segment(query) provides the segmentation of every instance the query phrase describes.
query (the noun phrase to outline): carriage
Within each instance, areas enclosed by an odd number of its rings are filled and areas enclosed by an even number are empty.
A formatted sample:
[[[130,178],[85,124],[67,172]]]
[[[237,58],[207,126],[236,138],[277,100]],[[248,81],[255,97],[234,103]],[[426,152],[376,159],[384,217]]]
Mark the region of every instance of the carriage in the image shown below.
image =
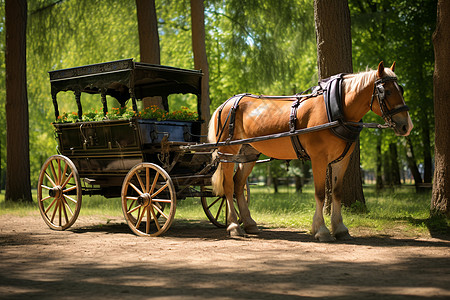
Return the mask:
[[[50,72],[51,91],[56,120],[54,124],[59,154],[49,157],[41,169],[38,185],[38,202],[42,217],[50,228],[60,230],[68,229],[78,217],[83,195],[102,195],[106,197],[121,197],[123,213],[128,225],[135,234],[143,236],[157,236],[168,230],[174,218],[177,201],[188,197],[200,197],[203,208],[209,220],[218,227],[226,227],[230,235],[244,235],[238,222],[242,222],[246,233],[257,233],[258,229],[248,210],[249,190],[246,181],[261,153],[271,158],[287,160],[296,159],[311,159],[315,188],[316,210],[313,220],[312,232],[321,242],[350,236],[342,220],[340,207],[344,174],[362,128],[391,128],[397,135],[408,136],[413,127],[394,69],[395,63],[387,69],[381,61],[377,69],[355,74],[339,74],[323,80],[307,94],[303,93],[290,96],[269,96],[242,94],[231,97],[215,110],[209,125],[209,143],[204,143],[200,136],[202,117],[200,102],[202,72],[135,62],[129,59]],[[198,119],[159,118],[169,110],[168,96],[179,93],[196,95]],[[333,176],[332,199],[332,233],[326,227],[322,212],[324,197],[326,170],[330,165]],[[59,116],[57,94],[63,91],[74,91],[78,112],[70,116]],[[99,95],[103,106],[100,118],[97,114],[85,117],[81,103],[81,94]],[[160,97],[163,108],[162,113],[152,114],[145,108],[138,114],[137,101],[148,97]],[[362,117],[371,110],[383,118],[386,124],[362,123]],[[109,113],[107,95],[119,101],[121,114]],[[124,110],[130,99],[132,108],[128,113]],[[212,186],[217,194],[222,196],[214,197]],[[66,118],[76,121],[65,123]]]
[[[128,225],[135,234],[143,236],[157,236],[168,230],[174,218],[177,201],[190,197],[200,197],[203,208],[209,220],[218,227],[225,227],[227,218],[225,199],[214,195],[211,189],[211,177],[217,166],[217,161],[212,158],[212,148],[189,150],[184,146],[199,144],[201,137],[202,114],[200,105],[202,72],[137,62],[131,59],[121,60],[54,71],[49,72],[56,121],[52,123],[57,141],[57,154],[48,158],[43,165],[38,179],[38,202],[41,215],[49,227],[56,230],[65,230],[75,223],[80,211],[83,195],[101,195],[107,198],[121,198],[123,213]],[[186,113],[181,112],[182,120],[176,120],[176,114],[168,115],[170,95],[190,94],[192,99],[197,97],[197,113],[189,113],[190,119],[186,120]],[[57,96],[61,92],[73,92],[78,111],[71,114],[60,114]],[[82,99],[83,95],[92,95],[102,101],[102,109],[96,113],[97,119],[83,112]],[[138,101],[148,97],[158,97],[164,107],[161,111],[152,106],[153,114],[138,114]],[[131,108],[126,106],[131,99]]]

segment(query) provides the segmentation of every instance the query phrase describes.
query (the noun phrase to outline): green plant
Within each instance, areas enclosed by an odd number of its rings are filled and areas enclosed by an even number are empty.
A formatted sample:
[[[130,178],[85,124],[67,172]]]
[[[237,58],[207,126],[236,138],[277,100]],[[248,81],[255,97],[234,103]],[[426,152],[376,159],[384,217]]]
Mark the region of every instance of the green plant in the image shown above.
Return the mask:
[[[83,114],[81,121],[86,122],[108,120],[127,120],[136,117],[142,119],[151,119],[159,121],[170,120],[190,121],[194,121],[198,119],[198,114],[195,112],[189,111],[187,107],[183,107],[179,110],[171,112],[167,112],[154,105],[146,108],[137,113],[130,108],[125,107],[117,108],[112,108],[105,116],[102,110],[93,109]],[[74,123],[80,121],[76,112],[68,113],[65,112],[58,117],[56,123]]]

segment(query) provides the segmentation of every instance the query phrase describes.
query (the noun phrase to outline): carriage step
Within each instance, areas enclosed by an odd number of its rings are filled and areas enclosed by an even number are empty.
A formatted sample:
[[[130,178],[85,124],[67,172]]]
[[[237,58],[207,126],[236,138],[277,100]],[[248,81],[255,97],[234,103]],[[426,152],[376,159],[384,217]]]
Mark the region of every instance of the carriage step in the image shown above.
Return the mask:
[[[87,178],[83,178],[83,181],[87,184],[94,184],[96,180],[94,179]]]

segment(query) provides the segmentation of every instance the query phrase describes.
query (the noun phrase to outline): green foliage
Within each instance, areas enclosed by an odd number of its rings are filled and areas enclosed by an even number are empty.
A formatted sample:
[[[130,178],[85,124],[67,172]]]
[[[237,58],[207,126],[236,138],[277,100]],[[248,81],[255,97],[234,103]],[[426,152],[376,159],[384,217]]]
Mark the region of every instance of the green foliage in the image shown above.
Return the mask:
[[[205,2],[206,43],[210,73],[211,108],[214,109],[231,96],[244,92],[259,94],[295,94],[317,83],[317,64],[313,1],[301,0],[284,1],[274,0],[211,0]],[[47,71],[126,58],[134,58],[139,61],[139,47],[135,1],[93,0],[28,0],[27,47],[27,79],[30,119],[31,181],[36,183],[40,168],[45,159],[57,151],[51,123],[55,120]],[[363,71],[368,67],[375,68],[381,59],[387,64],[397,61],[398,82],[406,88],[404,96],[411,109],[410,113],[415,125],[411,137],[419,164],[423,162],[423,152],[426,148],[423,132],[429,131],[433,142],[434,116],[432,102],[433,93],[432,89],[433,55],[431,39],[436,17],[436,1],[381,0],[373,1],[359,1],[349,0],[352,23],[353,61],[354,71]],[[186,0],[157,0],[156,5],[159,30],[162,64],[185,68],[193,68],[193,58],[191,36],[190,3]],[[375,144],[378,137],[382,134],[382,151],[387,152],[390,143],[397,143],[400,149],[404,149],[404,139],[394,136],[391,131],[364,130],[361,135],[361,161],[363,169],[374,170],[376,161]],[[5,90],[0,88],[0,161],[1,173],[5,170],[6,145],[5,102]],[[71,93],[58,93],[58,104],[62,113],[66,112],[67,119],[76,106]],[[195,101],[177,94],[168,98],[171,110],[181,110],[182,105],[195,111]],[[5,55],[4,0],[0,0],[0,55]],[[89,112],[98,107],[99,97],[83,95],[82,103],[85,111]],[[0,59],[0,85],[5,83],[5,61]],[[363,121],[383,123],[380,118],[371,112]],[[290,173],[300,175],[300,167],[291,164]],[[405,166],[405,154],[403,150],[399,152],[399,158]],[[108,97],[108,107],[114,107],[118,104]],[[263,165],[255,170],[263,175],[266,170]],[[93,113],[89,120],[102,117]]]

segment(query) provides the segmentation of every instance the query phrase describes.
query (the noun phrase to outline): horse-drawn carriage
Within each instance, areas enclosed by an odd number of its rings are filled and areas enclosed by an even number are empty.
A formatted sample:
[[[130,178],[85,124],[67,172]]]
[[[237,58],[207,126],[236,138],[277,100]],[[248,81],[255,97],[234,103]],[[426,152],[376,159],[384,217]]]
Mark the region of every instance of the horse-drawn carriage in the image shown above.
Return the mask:
[[[54,124],[59,154],[49,157],[41,169],[38,185],[38,202],[42,217],[51,229],[65,230],[75,223],[80,211],[83,195],[102,195],[108,198],[121,197],[123,212],[128,225],[135,234],[146,236],[156,236],[166,231],[170,226],[174,217],[177,200],[189,197],[201,197],[202,205],[208,218],[217,226],[222,227],[226,224],[226,206],[222,197],[214,197],[211,190],[211,176],[218,164],[212,158],[211,149],[193,151],[180,149],[181,145],[197,144],[200,140],[202,113],[199,107],[202,72],[136,62],[128,59],[55,71],[50,72],[51,90],[56,120]],[[189,115],[199,116],[194,120],[173,120],[170,115],[167,120],[147,119],[156,115],[147,116],[139,115],[137,101],[147,97],[160,97],[165,110],[169,110],[168,97],[173,94],[191,94],[197,97],[197,113]],[[87,119],[81,103],[83,94],[96,94],[103,105],[100,120]],[[78,112],[71,115],[73,122],[67,122],[67,114],[59,114],[57,94],[68,91],[74,92]],[[108,108],[107,95],[117,100],[121,108]],[[113,111],[126,110],[126,103],[131,100],[132,109],[128,108],[129,115],[122,117]]]
[[[220,227],[226,227],[231,235],[243,235],[239,219],[247,233],[256,233],[258,229],[248,210],[248,187],[246,180],[261,153],[278,160],[310,159],[314,175],[316,210],[313,220],[312,233],[320,240],[349,237],[348,231],[343,223],[340,209],[343,179],[351,153],[363,127],[392,128],[397,135],[408,135],[413,126],[394,72],[395,62],[389,70],[380,62],[378,69],[356,74],[340,74],[324,80],[308,94],[298,94],[291,96],[260,96],[242,94],[229,98],[213,113],[209,128],[209,144],[200,142],[201,112],[200,108],[201,72],[134,62],[130,59],[50,72],[52,96],[57,122],[53,123],[58,141],[60,155],[54,155],[45,162],[40,173],[38,187],[38,201],[42,217],[51,228],[61,230],[69,228],[76,220],[80,210],[83,195],[99,194],[108,197],[121,197],[123,214],[133,233],[144,236],[157,236],[166,231],[173,221],[177,200],[189,197],[201,197],[203,209],[211,222]],[[164,110],[168,110],[168,95],[187,92],[197,96],[197,120],[170,120],[148,119],[148,113],[138,114],[137,100],[149,97],[161,97]],[[78,109],[73,123],[60,123],[57,94],[62,91],[73,91]],[[98,121],[84,119],[80,94],[99,94],[103,107],[103,114]],[[322,212],[325,194],[325,174],[328,166],[332,166],[333,182],[331,233],[326,227]],[[107,95],[114,97],[123,107],[131,99],[132,111],[118,120],[108,113]],[[361,122],[362,117],[371,110],[384,119],[385,125]],[[235,208],[235,201],[239,209],[240,219]],[[212,186],[217,194],[222,196],[214,197]]]

